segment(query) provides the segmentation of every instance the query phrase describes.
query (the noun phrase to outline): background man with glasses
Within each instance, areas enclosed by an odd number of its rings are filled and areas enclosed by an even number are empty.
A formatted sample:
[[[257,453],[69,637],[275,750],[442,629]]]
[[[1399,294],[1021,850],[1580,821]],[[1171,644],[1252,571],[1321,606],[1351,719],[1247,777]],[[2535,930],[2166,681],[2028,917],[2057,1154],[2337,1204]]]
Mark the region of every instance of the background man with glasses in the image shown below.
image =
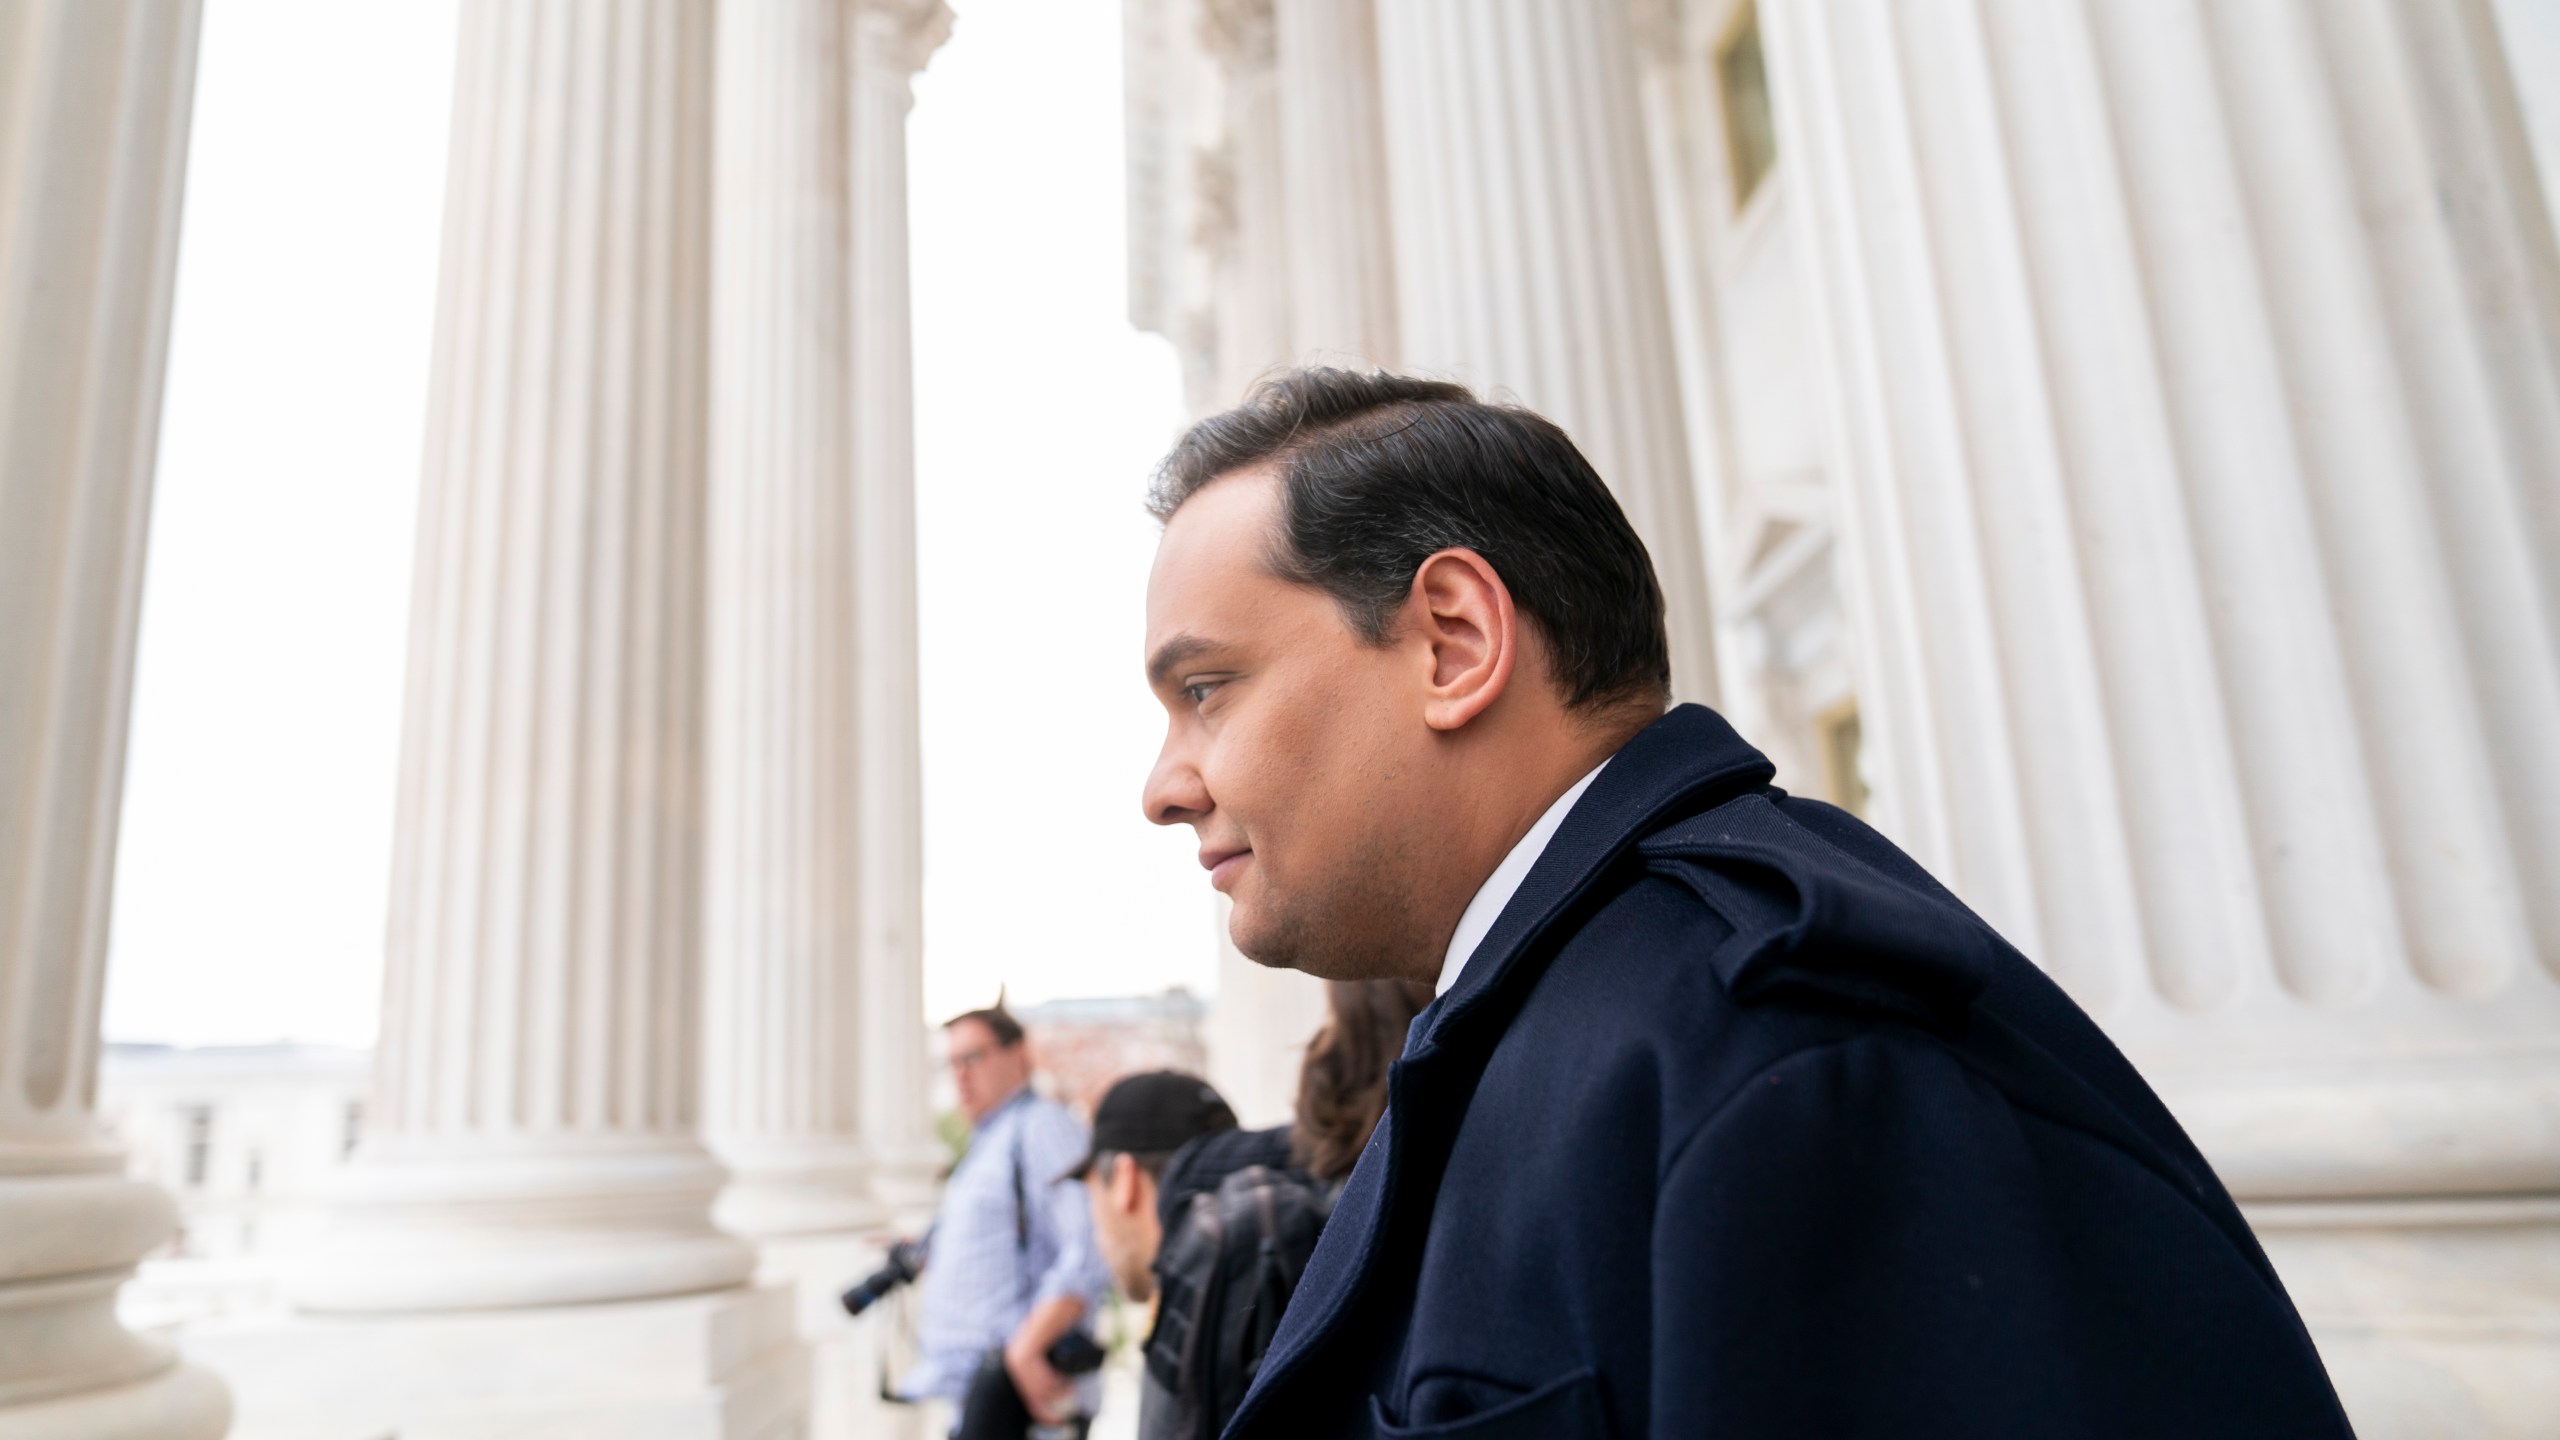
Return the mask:
[[[980,1369],[996,1357],[1031,1416],[1044,1423],[1073,1425],[1096,1409],[1098,1387],[1060,1375],[1046,1358],[1051,1346],[1095,1312],[1108,1276],[1092,1242],[1088,1205],[1081,1185],[1062,1178],[1086,1155],[1087,1129],[1066,1109],[1030,1088],[1032,1060],[1022,1027],[1000,1004],[946,1021],[947,1054],[961,1109],[975,1128],[970,1149],[951,1175],[928,1246],[917,1365],[901,1388],[909,1398],[965,1400]],[[967,1436],[970,1409],[964,1408],[957,1434]]]

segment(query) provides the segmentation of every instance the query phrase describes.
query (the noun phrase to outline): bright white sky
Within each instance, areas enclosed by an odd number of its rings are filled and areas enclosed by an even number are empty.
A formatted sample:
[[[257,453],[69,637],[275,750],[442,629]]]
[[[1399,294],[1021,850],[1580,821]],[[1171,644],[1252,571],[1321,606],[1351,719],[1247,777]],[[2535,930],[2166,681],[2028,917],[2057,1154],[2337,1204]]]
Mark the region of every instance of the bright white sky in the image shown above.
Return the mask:
[[[205,22],[139,665],[104,1025],[108,1038],[202,1044],[281,1039],[368,1044],[376,1028],[418,456],[423,420],[455,25],[453,0],[355,6],[336,0],[209,0]],[[1138,814],[1137,792],[1161,719],[1137,680],[1139,605],[1154,529],[1137,504],[1145,473],[1182,419],[1173,353],[1124,320],[1118,0],[964,0],[954,37],[918,82],[911,145],[925,759],[928,1015],[983,1003],[1003,982],[1019,1000],[1214,986],[1211,904],[1187,834],[1153,830]]]

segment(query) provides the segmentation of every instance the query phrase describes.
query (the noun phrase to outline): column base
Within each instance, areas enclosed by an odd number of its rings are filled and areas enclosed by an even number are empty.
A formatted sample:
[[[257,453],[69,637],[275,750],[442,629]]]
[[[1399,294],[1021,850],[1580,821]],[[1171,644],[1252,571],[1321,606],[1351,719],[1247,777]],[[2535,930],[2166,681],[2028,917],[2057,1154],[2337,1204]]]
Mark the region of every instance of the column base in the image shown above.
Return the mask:
[[[837,1234],[868,1229],[881,1222],[882,1207],[872,1194],[866,1157],[858,1146],[823,1142],[723,1142],[716,1144],[716,1154],[730,1169],[731,1181],[714,1206],[713,1218],[724,1231],[755,1239],[784,1236]]]
[[[239,1404],[232,1440],[537,1440],[767,1440],[806,1433],[810,1386],[809,1350],[795,1336],[794,1296],[787,1287],[761,1286],[678,1298],[465,1315],[276,1317],[207,1323],[186,1335],[186,1353],[228,1379]]]
[[[930,1224],[939,1204],[943,1182],[952,1162],[951,1153],[937,1141],[925,1139],[893,1147],[876,1147],[871,1153],[868,1167],[871,1187],[881,1213],[880,1223],[904,1231],[917,1231]]]
[[[925,1408],[884,1401],[881,1388],[903,1378],[894,1371],[904,1358],[891,1353],[890,1339],[901,1306],[913,1304],[913,1289],[885,1301],[872,1312],[856,1318],[844,1313],[839,1296],[855,1281],[873,1273],[886,1259],[887,1233],[779,1237],[760,1246],[759,1282],[791,1287],[796,1294],[801,1337],[811,1350],[813,1369],[810,1435],[818,1440],[939,1440]]]
[[[2411,1194],[2508,1196],[2560,1194],[2560,1052],[2488,1053],[2412,1059],[2361,1058],[2312,1064],[2269,1064],[2213,1070],[2179,1062],[2187,1057],[2130,1047],[2166,1103],[2233,1195],[2247,1202],[2321,1202],[2367,1196],[2381,1202]]]
[[[0,1406],[0,1432],[15,1440],[223,1440],[233,1419],[231,1399],[223,1383],[207,1371],[188,1364],[165,1362],[159,1372],[128,1383],[66,1395],[22,1406]]]
[[[2547,1435],[2560,1407],[2560,1196],[2261,1204],[2248,1207],[2249,1218],[2310,1329],[2360,1436],[2370,1440],[2517,1440]]]
[[[230,1410],[219,1382],[177,1363],[168,1346],[132,1332],[117,1317],[117,1298],[140,1257],[164,1241],[177,1225],[174,1203],[159,1187],[118,1174],[114,1153],[86,1147],[70,1153],[14,1158],[19,1165],[51,1164],[50,1170],[0,1175],[0,1433],[13,1437],[126,1437],[137,1440],[221,1435]]]
[[[714,1291],[744,1283],[753,1272],[753,1250],[711,1224],[710,1209],[727,1173],[696,1145],[629,1146],[361,1154],[338,1191],[332,1230],[288,1275],[287,1290],[301,1309],[325,1313],[429,1312],[595,1303]]]

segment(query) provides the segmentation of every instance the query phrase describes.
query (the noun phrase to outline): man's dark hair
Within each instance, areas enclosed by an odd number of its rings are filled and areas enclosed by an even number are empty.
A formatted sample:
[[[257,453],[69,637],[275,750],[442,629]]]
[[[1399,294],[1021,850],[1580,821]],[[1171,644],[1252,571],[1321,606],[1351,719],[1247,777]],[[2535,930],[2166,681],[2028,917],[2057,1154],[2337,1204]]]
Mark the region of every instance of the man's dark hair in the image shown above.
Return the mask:
[[[948,1031],[964,1023],[973,1021],[987,1026],[1000,1048],[1009,1049],[1019,1044],[1025,1036],[1024,1028],[1000,1000],[995,1006],[963,1012],[944,1022],[942,1029]]]
[[[1282,489],[1282,532],[1267,563],[1280,578],[1317,587],[1335,599],[1352,628],[1371,644],[1385,644],[1421,562],[1443,549],[1466,548],[1483,555],[1542,634],[1569,708],[1669,697],[1670,676],[1664,600],[1647,551],[1606,485],[1558,425],[1522,408],[1485,402],[1455,383],[1321,367],[1282,371],[1257,384],[1241,405],[1193,424],[1159,466],[1147,505],[1161,522],[1216,478],[1250,466],[1275,464]]]

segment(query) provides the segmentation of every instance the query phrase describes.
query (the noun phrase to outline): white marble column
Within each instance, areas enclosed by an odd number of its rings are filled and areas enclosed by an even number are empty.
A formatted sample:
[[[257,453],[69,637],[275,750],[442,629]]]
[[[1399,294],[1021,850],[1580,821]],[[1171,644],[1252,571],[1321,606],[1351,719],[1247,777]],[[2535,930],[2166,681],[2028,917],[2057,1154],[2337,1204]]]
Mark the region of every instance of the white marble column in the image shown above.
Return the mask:
[[[1290,340],[1300,361],[1360,362],[1392,367],[1398,355],[1395,279],[1374,0],[1274,0],[1278,135]]]
[[[849,264],[851,15],[843,0],[730,0],[719,8],[714,254],[705,885],[705,1132],[733,1176],[718,1209],[726,1227],[748,1236],[853,1229],[873,1215],[860,1144],[861,988],[858,875],[856,535],[853,525],[853,313]]]
[[[1968,6],[1812,0],[1764,6],[1785,152],[1801,185],[1832,407],[1871,753],[1887,827],[2065,982],[2150,1073],[2261,1226],[2367,1434],[2537,1433],[2560,1408],[2560,733],[2560,272],[2505,67],[2478,6],[2443,0],[2286,5],[1991,0]]]
[[[923,1096],[888,1070],[921,1071],[916,978],[917,923],[912,520],[903,152],[906,77],[948,29],[947,9],[838,0],[735,0],[722,6],[715,237],[710,687],[706,915],[707,1133],[735,1176],[718,1212],[731,1229],[760,1236],[848,1231],[880,1218],[864,1149],[866,1072],[876,1066],[911,1122],[888,1140],[912,1148],[922,1136]]]
[[[856,325],[853,339],[855,640],[860,666],[857,691],[858,893],[863,996],[862,1132],[878,1198],[895,1213],[910,1214],[931,1203],[948,1155],[931,1130],[922,1004],[922,828],[906,133],[913,78],[949,33],[953,16],[941,0],[863,0],[853,14],[851,271]]]
[[[219,1437],[230,1406],[220,1383],[118,1324],[115,1297],[139,1260],[174,1232],[176,1207],[160,1188],[123,1177],[124,1158],[96,1123],[98,1029],[145,542],[156,448],[200,14],[192,0],[0,0],[0,362],[0,1432],[13,1436]]]
[[[1221,120],[1217,144],[1198,153],[1195,183],[1204,214],[1196,240],[1208,250],[1219,409],[1236,403],[1260,376],[1300,359],[1292,332],[1290,222],[1285,209],[1282,118],[1276,72],[1276,38],[1273,0],[1200,0],[1199,43],[1217,69]]]
[[[1129,321],[1139,330],[1164,336],[1180,360],[1186,408],[1198,415],[1223,406],[1223,386],[1217,370],[1210,238],[1220,221],[1198,183],[1205,175],[1199,151],[1214,147],[1219,127],[1211,122],[1219,87],[1215,64],[1202,52],[1196,0],[1122,0],[1126,165]]]
[[[735,1285],[751,1271],[749,1248],[712,1227],[708,1210],[725,1175],[697,1139],[705,444],[712,38],[709,0],[468,0],[464,9],[415,580],[384,1006],[371,1129],[350,1172],[336,1241],[299,1273],[296,1296],[307,1309],[382,1311],[549,1305],[682,1293]]]
[[[1715,679],[1707,589],[1627,14],[1621,4],[1577,0],[1376,0],[1403,366],[1514,397],[1564,426],[1613,489],[1651,552],[1668,600],[1674,688],[1683,699],[1713,698]]]

